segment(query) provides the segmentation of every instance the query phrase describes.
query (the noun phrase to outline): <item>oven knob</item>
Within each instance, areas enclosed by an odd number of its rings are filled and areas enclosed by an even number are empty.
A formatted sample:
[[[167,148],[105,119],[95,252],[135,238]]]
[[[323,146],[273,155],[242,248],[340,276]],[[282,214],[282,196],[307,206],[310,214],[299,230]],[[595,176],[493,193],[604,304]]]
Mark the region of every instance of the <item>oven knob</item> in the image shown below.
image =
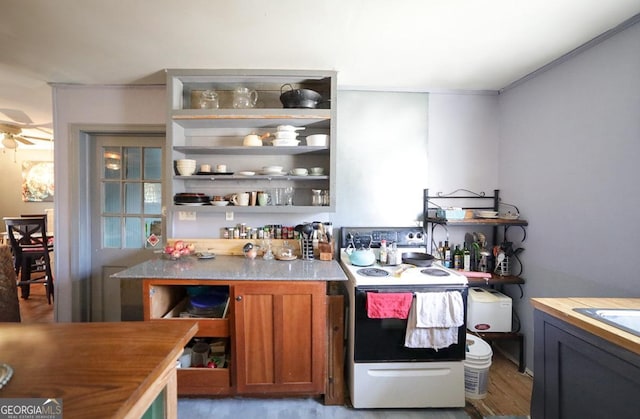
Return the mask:
[[[423,234],[421,233],[416,233],[416,238],[422,240],[423,236]]]
[[[414,238],[414,234],[413,233],[409,233],[408,236],[408,237],[410,240]]]

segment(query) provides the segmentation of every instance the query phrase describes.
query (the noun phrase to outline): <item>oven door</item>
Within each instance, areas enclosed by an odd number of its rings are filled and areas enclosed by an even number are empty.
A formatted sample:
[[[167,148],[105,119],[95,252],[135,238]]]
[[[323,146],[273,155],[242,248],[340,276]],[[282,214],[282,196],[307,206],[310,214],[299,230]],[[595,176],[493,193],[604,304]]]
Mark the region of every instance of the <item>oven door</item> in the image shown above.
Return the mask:
[[[418,362],[441,361],[457,361],[465,359],[466,321],[467,314],[466,310],[467,286],[431,285],[427,287],[416,286],[406,287],[357,287],[355,291],[354,318],[354,362]],[[404,346],[407,324],[407,319],[372,319],[367,316],[366,301],[367,292],[441,292],[443,291],[456,291],[462,293],[464,305],[464,324],[458,328],[458,343],[438,350],[427,348],[409,348]]]

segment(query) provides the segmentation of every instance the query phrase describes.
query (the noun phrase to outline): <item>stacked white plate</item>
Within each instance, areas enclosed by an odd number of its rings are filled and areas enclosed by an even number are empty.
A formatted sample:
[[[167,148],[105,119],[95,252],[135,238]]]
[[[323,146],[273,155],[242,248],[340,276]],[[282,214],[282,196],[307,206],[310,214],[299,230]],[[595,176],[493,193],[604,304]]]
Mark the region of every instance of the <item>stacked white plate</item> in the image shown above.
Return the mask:
[[[292,139],[276,139],[272,141],[272,145],[275,146],[297,146],[300,142],[300,140]]]
[[[301,142],[297,138],[298,134],[297,130],[302,130],[306,128],[302,127],[296,127],[288,125],[281,125],[277,127],[277,131],[273,134],[275,139],[271,141],[273,146],[296,146]]]
[[[262,169],[261,174],[266,175],[284,175],[283,168],[282,166],[264,166]]]
[[[498,213],[497,211],[479,210],[477,211],[476,212],[476,216],[480,218],[498,218]]]

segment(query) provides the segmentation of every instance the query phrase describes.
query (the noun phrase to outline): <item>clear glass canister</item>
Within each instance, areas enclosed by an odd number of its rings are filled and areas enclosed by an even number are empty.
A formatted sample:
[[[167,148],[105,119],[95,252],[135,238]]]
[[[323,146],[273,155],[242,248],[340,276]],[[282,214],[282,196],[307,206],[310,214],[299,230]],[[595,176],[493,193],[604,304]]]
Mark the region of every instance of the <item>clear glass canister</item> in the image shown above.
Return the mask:
[[[312,189],[312,205],[315,206],[323,206],[322,190],[316,189]]]
[[[322,190],[321,195],[322,199],[322,205],[325,206],[329,206],[330,204],[330,197],[329,190]]]
[[[214,91],[210,90],[206,90],[201,93],[200,98],[200,103],[199,101],[200,108],[205,109],[216,109],[219,107],[218,94]]]

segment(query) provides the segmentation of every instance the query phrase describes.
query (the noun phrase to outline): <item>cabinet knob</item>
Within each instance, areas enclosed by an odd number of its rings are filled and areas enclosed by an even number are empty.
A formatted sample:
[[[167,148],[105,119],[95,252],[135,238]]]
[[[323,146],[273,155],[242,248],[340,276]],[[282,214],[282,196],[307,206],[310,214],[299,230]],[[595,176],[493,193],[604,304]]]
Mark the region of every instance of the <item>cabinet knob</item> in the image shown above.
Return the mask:
[[[237,296],[236,299],[236,301],[242,301],[242,296]]]

